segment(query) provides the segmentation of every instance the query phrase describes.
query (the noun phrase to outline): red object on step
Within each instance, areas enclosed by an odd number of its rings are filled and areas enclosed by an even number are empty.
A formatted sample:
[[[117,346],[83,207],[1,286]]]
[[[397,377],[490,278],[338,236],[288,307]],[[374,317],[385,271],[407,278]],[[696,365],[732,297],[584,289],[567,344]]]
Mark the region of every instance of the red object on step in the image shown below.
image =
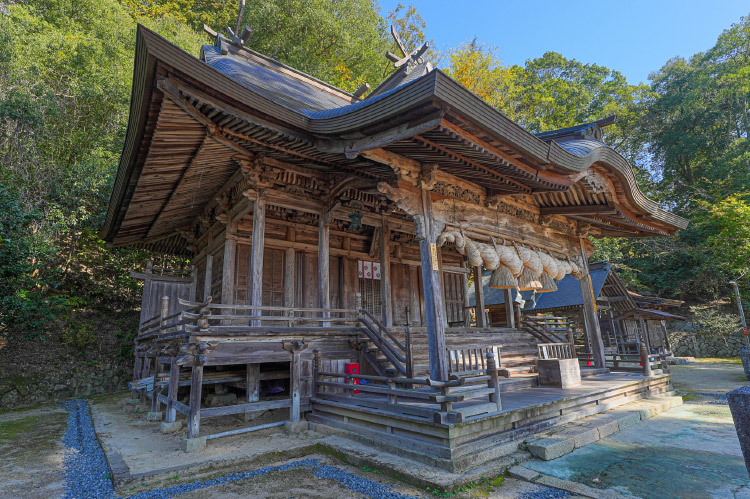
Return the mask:
[[[592,367],[593,365],[592,360],[591,362],[591,357],[588,357],[587,355],[587,367]]]
[[[345,374],[361,374],[360,367],[360,363],[345,363]],[[360,385],[360,379],[356,378],[351,379],[352,384],[356,385]],[[361,392],[358,390],[353,390],[353,394],[357,394]]]

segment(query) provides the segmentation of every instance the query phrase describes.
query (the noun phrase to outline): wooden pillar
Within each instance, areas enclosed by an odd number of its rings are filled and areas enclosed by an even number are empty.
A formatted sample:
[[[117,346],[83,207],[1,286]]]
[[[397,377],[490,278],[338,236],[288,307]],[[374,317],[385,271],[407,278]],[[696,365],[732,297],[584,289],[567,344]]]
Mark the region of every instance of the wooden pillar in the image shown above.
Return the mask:
[[[651,347],[649,335],[648,330],[643,318],[640,314],[635,316],[639,323],[642,334],[642,340],[646,347],[648,353],[651,354]]]
[[[196,265],[191,265],[191,282],[189,290],[189,301],[195,302],[197,297],[198,275],[198,269]]]
[[[516,326],[514,307],[513,296],[511,289],[504,289],[504,303],[506,318],[506,327],[511,328],[515,328]]]
[[[153,261],[149,260],[147,263],[146,267],[143,290],[141,307],[140,318],[140,322],[141,324],[145,321],[151,317],[148,317],[151,301],[151,280],[150,276],[152,275]]]
[[[386,217],[383,215],[382,220],[380,248],[381,288],[382,312],[382,322],[385,327],[393,327],[393,310],[390,273],[391,269],[390,244],[390,229]]]
[[[161,366],[160,357],[160,351],[157,350],[154,357],[154,366],[153,379],[151,389],[152,398],[151,405],[151,412],[158,412],[160,407],[157,394],[157,379],[160,373]],[[160,329],[159,334],[163,334],[166,323],[165,317],[168,315],[169,303],[169,297],[165,295],[161,298],[160,323]]]
[[[189,404],[187,438],[195,438],[199,437],[200,418],[201,394],[202,390],[203,365],[199,364],[192,367],[191,384]]]
[[[600,368],[606,367],[603,342],[601,336],[601,332],[597,312],[594,293],[584,246],[583,237],[579,238],[582,260],[585,274],[579,281],[582,293],[584,326],[592,349],[595,367]]]
[[[168,398],[166,408],[166,417],[165,421],[171,423],[176,421],[176,410],[173,403],[176,401],[179,388],[179,378],[180,368],[176,362],[176,355],[178,347],[176,345],[170,355],[170,371],[168,393]]]
[[[660,323],[664,338],[665,353],[670,354],[672,354],[671,346],[668,335],[668,331],[666,326],[666,322],[663,320],[661,320]]]
[[[204,303],[211,295],[212,282],[213,266],[213,255],[208,254],[206,257],[206,263],[204,280],[203,301]]]
[[[292,353],[292,357],[290,377],[291,384],[290,389],[291,404],[290,413],[290,421],[295,422],[300,421],[301,405],[300,380],[301,363],[299,350]]]
[[[246,366],[246,402],[252,402],[259,401],[260,385],[260,363],[248,363]]]
[[[235,273],[236,251],[236,222],[230,222],[226,224],[225,234],[224,253],[222,275],[222,290],[221,303],[230,304],[234,304]]]
[[[487,327],[487,316],[485,310],[485,301],[481,266],[475,266],[473,269],[473,277],[475,290],[476,310],[476,327],[483,328]]]
[[[264,244],[265,222],[266,203],[263,194],[259,193],[257,197],[253,202],[253,221],[252,236],[251,259],[251,272],[249,284],[250,290],[249,296],[250,305],[258,307],[262,305],[263,258],[264,254]],[[259,326],[261,325],[259,320],[251,320],[250,326]],[[259,310],[251,310],[251,316],[260,316],[261,314]]]
[[[464,319],[464,327],[468,328],[471,326],[470,305],[468,290],[469,289],[468,276],[465,271],[462,275],[462,280],[464,291],[464,309],[463,313]]]
[[[330,246],[329,242],[330,226],[330,220],[331,216],[330,212],[325,212],[320,214],[319,223],[318,262],[318,304],[320,309],[330,309]],[[321,317],[326,318],[330,318],[330,312],[322,312]],[[330,326],[330,323],[323,322],[322,326]]]
[[[436,241],[439,231],[432,218],[432,203],[429,190],[423,189],[421,193],[423,210],[423,234],[417,234],[422,237],[419,243],[424,292],[425,312],[425,322],[427,329],[427,334],[430,364],[430,379],[444,381],[448,381],[448,368],[445,335],[446,321]]]

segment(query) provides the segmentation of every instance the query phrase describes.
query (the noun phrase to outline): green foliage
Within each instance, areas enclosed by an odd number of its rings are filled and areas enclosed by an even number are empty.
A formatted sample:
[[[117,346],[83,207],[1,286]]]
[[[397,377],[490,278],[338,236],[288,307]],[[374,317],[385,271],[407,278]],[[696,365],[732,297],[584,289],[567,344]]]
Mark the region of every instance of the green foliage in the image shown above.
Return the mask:
[[[741,329],[741,323],[738,315],[734,314],[729,314],[720,312],[713,308],[708,308],[700,309],[696,307],[690,307],[694,315],[693,320],[699,327],[697,332],[708,336],[714,336],[723,338],[725,342],[728,336],[738,333]]]
[[[62,343],[75,349],[80,352],[83,352],[88,347],[95,344],[97,333],[92,324],[81,321],[73,320],[63,326],[61,339]]]

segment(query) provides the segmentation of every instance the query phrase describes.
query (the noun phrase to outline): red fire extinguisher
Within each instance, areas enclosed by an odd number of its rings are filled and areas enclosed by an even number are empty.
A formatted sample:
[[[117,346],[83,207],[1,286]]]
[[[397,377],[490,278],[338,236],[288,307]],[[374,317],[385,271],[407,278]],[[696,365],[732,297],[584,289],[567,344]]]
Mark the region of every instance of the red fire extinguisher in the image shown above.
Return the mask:
[[[593,365],[592,361],[590,356],[587,356],[587,367],[592,367]]]

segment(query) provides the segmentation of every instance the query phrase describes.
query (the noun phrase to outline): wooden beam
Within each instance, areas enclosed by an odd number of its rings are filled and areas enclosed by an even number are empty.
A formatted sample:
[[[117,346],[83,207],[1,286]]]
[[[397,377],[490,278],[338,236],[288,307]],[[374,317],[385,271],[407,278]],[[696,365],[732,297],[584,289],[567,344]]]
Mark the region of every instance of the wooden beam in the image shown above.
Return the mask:
[[[248,363],[246,366],[246,402],[254,402],[259,401],[260,391],[260,363]]]
[[[483,328],[487,327],[487,318],[485,310],[485,303],[484,290],[482,280],[482,271],[481,266],[475,266],[473,269],[474,282],[476,305],[476,322],[477,327]]]
[[[254,200],[253,221],[251,256],[251,272],[249,285],[250,289],[250,305],[255,306],[262,306],[263,259],[264,253],[264,248],[266,201],[264,196],[261,194]],[[261,326],[260,321],[255,320],[251,321],[251,326]],[[256,316],[260,315],[260,310],[253,310],[250,315]]]
[[[421,136],[415,136],[414,139],[419,141],[426,145],[443,153],[454,159],[495,178],[501,181],[507,185],[515,188],[524,193],[531,193],[531,188],[496,171],[482,164],[468,158],[446,147],[432,141]]]
[[[140,323],[142,323],[151,317],[146,316],[149,312],[151,300],[151,281],[153,265],[153,260],[148,260],[146,267],[146,271],[143,276],[144,284],[142,298],[140,317]],[[133,277],[132,272],[130,277]]]
[[[179,372],[180,368],[176,363],[176,356],[171,354],[170,361],[169,381],[168,392],[168,398],[166,406],[166,410],[165,421],[169,423],[174,423],[176,420],[176,414],[175,401],[176,403],[179,387]]]
[[[553,215],[557,214],[562,215],[583,215],[606,214],[616,214],[617,210],[613,207],[605,204],[606,205],[593,205],[571,206],[563,206],[541,207],[539,209],[541,215]]]

